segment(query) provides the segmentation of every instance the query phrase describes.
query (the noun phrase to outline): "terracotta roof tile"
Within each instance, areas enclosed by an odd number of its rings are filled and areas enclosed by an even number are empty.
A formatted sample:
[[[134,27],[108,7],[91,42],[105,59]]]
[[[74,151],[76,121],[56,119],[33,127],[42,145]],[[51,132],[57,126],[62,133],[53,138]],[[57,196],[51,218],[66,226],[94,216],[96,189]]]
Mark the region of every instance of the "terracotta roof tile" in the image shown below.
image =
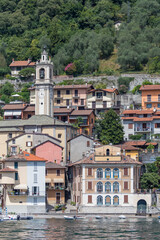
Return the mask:
[[[75,109],[72,108],[54,108],[54,113],[70,113]]]
[[[140,88],[141,91],[148,90],[160,90],[160,85],[142,85]]]
[[[74,110],[71,114],[71,116],[83,116],[81,115],[85,116],[87,115],[87,116],[91,114],[93,112],[92,108],[91,110]]]
[[[121,117],[122,120],[132,120],[136,117]]]
[[[14,61],[8,66],[12,67],[17,66],[27,66],[25,67],[30,66],[35,66],[36,63],[35,62],[23,61]]]
[[[23,155],[26,160],[29,161],[48,161],[46,159],[38,157],[38,156],[32,154],[25,151],[23,151]]]
[[[26,108],[27,105],[23,103],[24,104],[21,103],[19,104],[7,104],[1,109],[6,110],[24,110],[22,109]]]
[[[76,162],[69,164],[69,166],[72,166],[82,164],[103,164],[107,165],[114,164],[135,164],[142,165],[142,163],[135,160],[127,156],[121,155],[121,159],[122,157],[121,161],[107,161],[103,162],[105,161],[99,162],[101,161],[96,161],[95,162],[94,157],[96,155],[92,154],[88,157],[86,157]]]
[[[138,114],[136,115],[145,114],[152,114],[153,112],[153,110],[125,110],[121,113],[124,114]]]
[[[12,168],[7,167],[2,169],[1,168],[0,172],[17,172],[17,170],[16,169],[12,169]]]
[[[125,144],[135,146],[143,146],[147,143],[146,142],[144,139],[143,141],[139,140],[134,140],[136,141],[131,141],[125,142]]]
[[[119,144],[120,145],[115,145],[113,146],[120,147],[123,151],[123,149],[126,150],[140,150],[140,148],[135,147],[132,145],[130,145],[125,143],[121,145]]]
[[[151,142],[144,144],[147,145],[147,146],[151,144],[154,146],[157,146],[158,143],[154,142]]]
[[[153,117],[140,118],[136,117],[132,120],[135,122],[146,122],[154,120],[153,119]]]
[[[24,110],[24,112],[35,112],[35,105],[31,105],[27,106]]]

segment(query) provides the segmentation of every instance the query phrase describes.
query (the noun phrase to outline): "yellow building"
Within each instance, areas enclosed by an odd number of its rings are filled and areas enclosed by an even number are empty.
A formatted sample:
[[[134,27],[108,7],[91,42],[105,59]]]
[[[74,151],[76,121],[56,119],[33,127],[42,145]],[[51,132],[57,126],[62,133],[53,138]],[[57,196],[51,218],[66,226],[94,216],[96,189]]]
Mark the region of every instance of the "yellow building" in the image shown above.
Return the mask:
[[[141,163],[125,155],[121,154],[121,148],[109,145],[99,147],[95,148],[95,152],[89,156],[85,158],[70,165],[70,171],[72,175],[71,179],[73,189],[72,194],[72,200],[80,203],[82,212],[107,213],[115,213],[115,211],[118,213],[139,213],[140,209],[141,200],[143,200],[143,210],[145,214],[147,211],[147,207],[151,205],[151,194],[137,194],[137,190],[140,186],[139,184]]]
[[[126,142],[126,143],[120,145],[116,145],[116,146],[121,148],[121,154],[125,155],[135,160],[139,161],[140,153],[140,152],[143,150],[137,147],[134,147],[130,142]]]
[[[64,204],[65,202],[65,167],[62,166],[52,162],[47,162],[46,165],[46,180],[45,178],[46,184],[47,202],[48,205]]]

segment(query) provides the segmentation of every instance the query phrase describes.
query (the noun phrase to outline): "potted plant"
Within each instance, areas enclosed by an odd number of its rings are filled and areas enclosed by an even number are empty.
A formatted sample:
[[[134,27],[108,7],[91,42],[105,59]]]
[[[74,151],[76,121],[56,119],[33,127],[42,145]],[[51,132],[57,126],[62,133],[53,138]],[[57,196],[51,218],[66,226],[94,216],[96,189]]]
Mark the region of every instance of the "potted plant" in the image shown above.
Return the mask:
[[[63,206],[62,209],[62,213],[66,212],[65,211],[65,206]]]

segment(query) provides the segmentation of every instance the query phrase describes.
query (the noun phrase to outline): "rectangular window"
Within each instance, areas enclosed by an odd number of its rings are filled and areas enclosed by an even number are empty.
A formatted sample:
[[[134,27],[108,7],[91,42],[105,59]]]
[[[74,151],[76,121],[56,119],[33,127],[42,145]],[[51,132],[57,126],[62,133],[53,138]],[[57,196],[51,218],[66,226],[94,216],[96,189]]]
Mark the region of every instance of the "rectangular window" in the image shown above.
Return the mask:
[[[18,180],[18,173],[16,171],[15,176],[15,180]]]
[[[90,141],[87,141],[87,147],[90,147]]]
[[[17,147],[13,147],[12,145],[11,150],[11,152],[14,154],[18,153],[17,152]]]
[[[60,97],[61,93],[59,89],[57,92],[57,96]]]
[[[151,95],[147,95],[147,102],[151,102]]]
[[[128,125],[128,129],[133,129],[133,124],[131,123],[129,124]]]
[[[62,134],[58,134],[58,138],[61,138]]]
[[[69,106],[69,99],[66,99],[66,105]]]
[[[74,99],[74,103],[78,104],[76,103],[78,103],[78,99]]]
[[[56,193],[56,204],[60,204],[61,196],[60,198],[60,193]]]
[[[32,189],[32,195],[39,195],[39,187],[35,186],[33,186]]]
[[[57,176],[60,176],[60,171],[61,170],[57,169]]]
[[[37,162],[34,162],[34,171],[37,171]]]
[[[103,108],[107,108],[107,101],[103,101]]]
[[[34,183],[37,183],[37,174],[34,174]]]
[[[60,104],[60,100],[58,98],[57,103],[58,104]]]
[[[18,169],[18,162],[14,162],[14,168],[17,169]]]
[[[155,128],[160,128],[160,123],[155,123]]]
[[[34,197],[33,200],[33,204],[36,205],[37,205],[37,197]]]
[[[124,190],[128,190],[128,182],[126,180],[124,183]]]
[[[96,107],[96,102],[92,102],[92,109],[95,109]]]
[[[66,95],[69,95],[70,94],[70,90],[66,90]]]
[[[88,182],[88,190],[92,190],[92,182]]]
[[[124,168],[124,176],[128,176],[128,168]]]
[[[128,203],[128,195],[124,195],[124,203]]]
[[[8,136],[10,138],[12,138],[12,133],[9,133]]]
[[[92,168],[88,168],[88,176],[92,176]]]
[[[33,146],[32,145],[32,143],[33,142],[30,141],[26,142],[26,146],[29,147]]]
[[[77,202],[80,203],[80,196],[77,196]]]
[[[152,108],[152,104],[147,104],[146,107],[148,108]]]
[[[78,96],[78,90],[75,90],[75,96]]]
[[[106,96],[106,92],[104,91],[103,95]]]
[[[92,203],[92,195],[88,195],[88,203]]]
[[[15,139],[13,139],[12,142],[12,144],[15,144]]]
[[[81,105],[84,105],[84,99],[81,99]]]

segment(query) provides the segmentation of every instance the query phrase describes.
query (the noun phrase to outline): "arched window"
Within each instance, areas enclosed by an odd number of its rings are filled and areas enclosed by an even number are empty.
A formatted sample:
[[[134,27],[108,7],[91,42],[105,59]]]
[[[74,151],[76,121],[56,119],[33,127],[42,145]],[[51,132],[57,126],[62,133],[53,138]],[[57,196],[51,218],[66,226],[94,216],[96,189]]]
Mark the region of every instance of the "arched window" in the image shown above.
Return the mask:
[[[102,182],[98,182],[97,185],[97,192],[103,192],[103,183]]]
[[[105,204],[106,206],[110,206],[111,204],[111,198],[108,194],[105,198]]]
[[[105,171],[105,178],[109,179],[111,176],[111,169],[110,168],[106,168]]]
[[[41,68],[39,73],[40,75],[40,79],[44,79],[45,77],[45,72],[44,68]]]
[[[119,206],[119,197],[117,195],[113,197],[113,205],[117,206],[118,204]]]
[[[106,152],[106,156],[109,156],[110,154],[110,149],[107,149]]]
[[[105,185],[105,192],[108,192],[108,194],[111,190],[111,183],[110,182],[106,182]]]
[[[97,171],[97,178],[103,178],[103,169],[102,168],[98,168]]]
[[[103,205],[103,198],[100,194],[98,197],[97,195],[97,205],[100,205],[98,206]]]
[[[118,182],[114,182],[113,185],[113,191],[114,193],[118,193],[119,191],[119,183]]]
[[[114,168],[113,171],[113,178],[119,178],[119,169],[118,168]]]

